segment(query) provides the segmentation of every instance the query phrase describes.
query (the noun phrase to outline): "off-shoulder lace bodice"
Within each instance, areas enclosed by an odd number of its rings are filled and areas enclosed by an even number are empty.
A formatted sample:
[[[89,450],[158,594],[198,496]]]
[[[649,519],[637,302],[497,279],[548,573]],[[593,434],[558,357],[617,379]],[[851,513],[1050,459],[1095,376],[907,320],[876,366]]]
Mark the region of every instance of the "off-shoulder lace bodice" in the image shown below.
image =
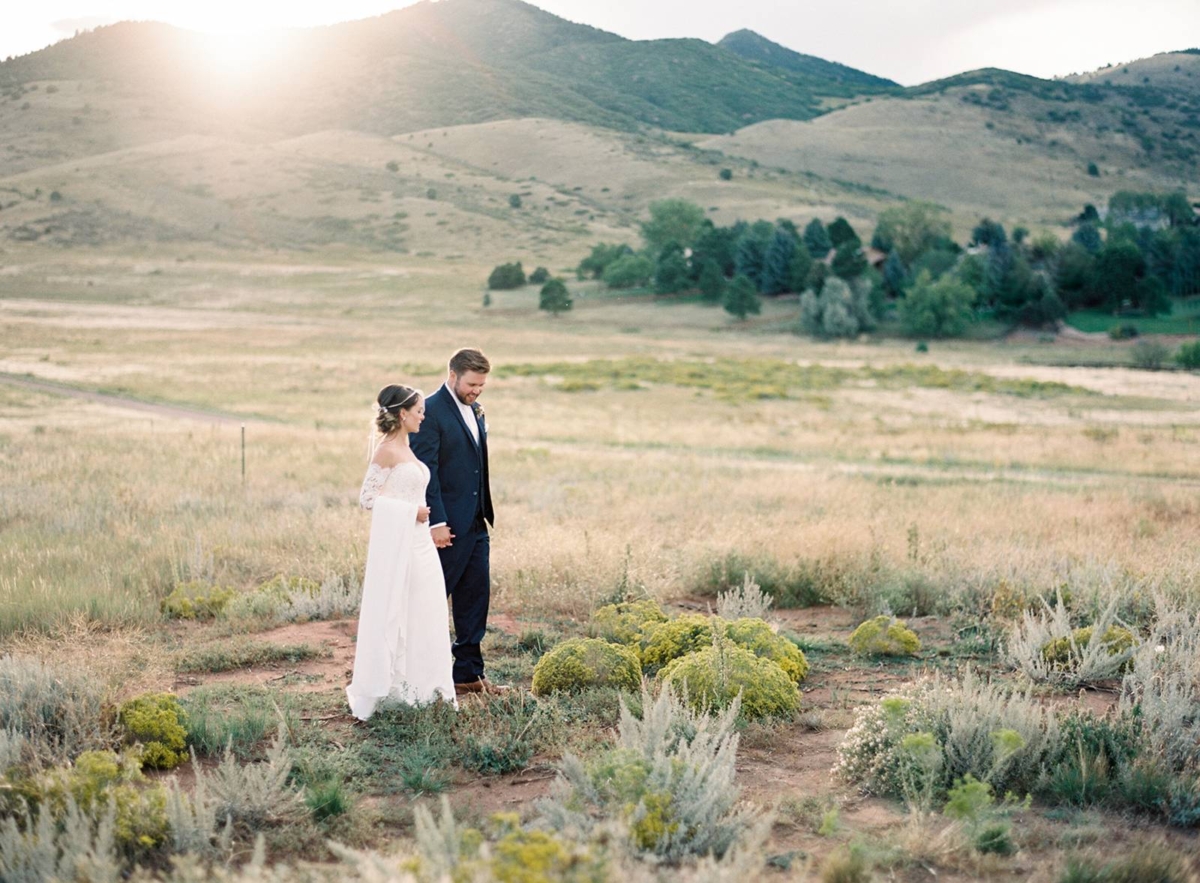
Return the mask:
[[[372,509],[376,498],[380,496],[395,498],[421,506],[425,505],[426,488],[430,477],[428,467],[420,461],[401,462],[393,467],[382,467],[373,463],[368,468],[360,493],[360,506],[365,509]]]

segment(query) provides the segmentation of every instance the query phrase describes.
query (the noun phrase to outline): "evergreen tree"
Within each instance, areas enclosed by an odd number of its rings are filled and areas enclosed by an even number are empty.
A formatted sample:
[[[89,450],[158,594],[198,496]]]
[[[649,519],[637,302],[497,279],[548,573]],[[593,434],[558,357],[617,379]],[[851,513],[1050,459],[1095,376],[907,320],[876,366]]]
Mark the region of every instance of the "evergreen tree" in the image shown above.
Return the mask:
[[[797,238],[795,242],[795,248],[789,269],[789,275],[788,290],[794,292],[801,292],[807,287],[814,261],[803,242]]]
[[[823,223],[818,219],[814,218],[805,228],[803,236],[803,241],[811,256],[818,261],[824,259],[833,248],[829,235]]]
[[[867,270],[869,265],[861,247],[861,243],[856,239],[844,241],[836,250],[831,266],[834,275],[847,280],[859,277]]]
[[[735,276],[740,275],[745,276],[755,284],[757,290],[762,291],[762,278],[765,255],[774,231],[774,226],[768,222],[760,221],[747,227],[738,241],[735,256]]]
[[[828,226],[827,231],[832,247],[836,249],[851,241],[861,246],[861,240],[847,220],[843,217],[839,216]]]
[[[884,288],[890,296],[894,298],[902,296],[908,280],[908,272],[897,250],[893,247],[884,263],[882,268]]]
[[[1135,243],[1120,241],[1105,246],[1096,257],[1096,272],[1097,288],[1106,309],[1116,312],[1125,306],[1137,304],[1138,300],[1138,283],[1145,271],[1145,261]]]
[[[1071,241],[1077,243],[1093,255],[1097,254],[1104,245],[1098,228],[1096,224],[1088,222],[1079,225],[1071,237]]]
[[[565,284],[561,279],[553,278],[544,284],[540,292],[539,303],[539,309],[547,311],[556,317],[561,313],[571,309],[573,305],[573,301]]]
[[[830,274],[828,265],[820,260],[815,260],[810,271],[807,287],[816,294],[820,295]]]
[[[704,301],[711,303],[719,303],[723,301],[726,287],[726,279],[719,266],[712,260],[705,260],[701,268],[698,287]]]
[[[740,320],[745,320],[748,314],[757,314],[761,312],[761,299],[754,283],[747,277],[743,275],[737,275],[727,289],[724,298],[724,307],[726,311]]]
[[[763,295],[775,295],[791,290],[792,276],[792,265],[797,249],[797,244],[791,233],[783,228],[777,228],[768,246],[763,260],[760,287]]]
[[[971,244],[993,248],[1007,243],[1007,236],[1002,224],[985,218],[973,230]]]
[[[708,261],[716,264],[723,276],[730,277],[735,271],[735,257],[737,241],[747,225],[743,224],[728,227],[715,227],[711,222],[706,220],[704,228],[693,250],[691,264],[694,275],[698,278],[703,268]]]

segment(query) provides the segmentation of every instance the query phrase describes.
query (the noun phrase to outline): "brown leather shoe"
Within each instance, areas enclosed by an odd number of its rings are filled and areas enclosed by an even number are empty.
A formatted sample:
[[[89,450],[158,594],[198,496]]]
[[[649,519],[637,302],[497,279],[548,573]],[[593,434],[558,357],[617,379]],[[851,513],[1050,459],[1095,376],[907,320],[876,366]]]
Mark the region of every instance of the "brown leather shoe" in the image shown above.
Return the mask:
[[[484,676],[475,681],[455,684],[456,696],[460,696],[477,694],[500,695],[507,693],[511,690],[510,686],[493,684]]]

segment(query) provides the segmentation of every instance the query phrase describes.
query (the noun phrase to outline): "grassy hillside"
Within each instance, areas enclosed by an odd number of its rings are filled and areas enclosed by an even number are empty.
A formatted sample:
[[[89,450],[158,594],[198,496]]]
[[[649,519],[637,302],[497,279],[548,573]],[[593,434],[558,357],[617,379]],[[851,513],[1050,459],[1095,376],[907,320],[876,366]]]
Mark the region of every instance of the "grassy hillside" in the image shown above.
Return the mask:
[[[1195,95],[1200,93],[1200,51],[1188,51],[1163,53],[1123,64],[1110,65],[1096,71],[1068,77],[1074,83],[1110,84],[1114,86],[1149,86],[1187,91]]]
[[[849,90],[863,91],[876,91],[899,87],[894,81],[872,75],[844,65],[797,52],[772,41],[754,31],[744,29],[730,33],[722,38],[717,45],[750,61],[769,68],[777,68],[797,77],[844,83]]]
[[[684,131],[720,132],[774,117],[805,119],[818,114],[823,96],[847,94],[845,75],[789,78],[698,40],[633,41],[561,19],[518,0],[451,0],[439,3],[426,2],[373,19],[276,35],[269,51],[242,70],[244,76],[230,79],[223,41],[153,23],[123,23],[78,36],[41,51],[0,64],[0,87],[13,94],[32,82],[65,80],[109,83],[120,90],[138,93],[149,108],[185,105],[241,123],[249,121],[294,134],[325,128],[353,128],[380,134],[535,115],[628,129],[646,125]]]
[[[907,91],[905,96],[873,98],[807,122],[774,121],[749,127],[733,135],[702,140],[702,147],[750,159],[767,166],[811,171],[830,179],[856,182],[906,197],[930,200],[946,205],[964,220],[987,213],[1015,222],[1059,225],[1086,202],[1102,204],[1113,191],[1124,189],[1172,189],[1193,183],[1200,128],[1195,122],[1200,98],[1091,87],[1025,77],[1003,71],[978,71]],[[1088,175],[1088,163],[1095,163],[1100,176]]]

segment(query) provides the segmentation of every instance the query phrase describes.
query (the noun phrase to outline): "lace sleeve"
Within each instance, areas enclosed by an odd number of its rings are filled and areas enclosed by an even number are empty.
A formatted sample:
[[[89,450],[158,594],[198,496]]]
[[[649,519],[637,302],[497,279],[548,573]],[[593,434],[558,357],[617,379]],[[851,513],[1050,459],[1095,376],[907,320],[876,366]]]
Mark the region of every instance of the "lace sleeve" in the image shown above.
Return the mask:
[[[360,491],[359,500],[361,508],[368,510],[373,509],[375,500],[382,489],[391,471],[373,463],[368,468]]]

